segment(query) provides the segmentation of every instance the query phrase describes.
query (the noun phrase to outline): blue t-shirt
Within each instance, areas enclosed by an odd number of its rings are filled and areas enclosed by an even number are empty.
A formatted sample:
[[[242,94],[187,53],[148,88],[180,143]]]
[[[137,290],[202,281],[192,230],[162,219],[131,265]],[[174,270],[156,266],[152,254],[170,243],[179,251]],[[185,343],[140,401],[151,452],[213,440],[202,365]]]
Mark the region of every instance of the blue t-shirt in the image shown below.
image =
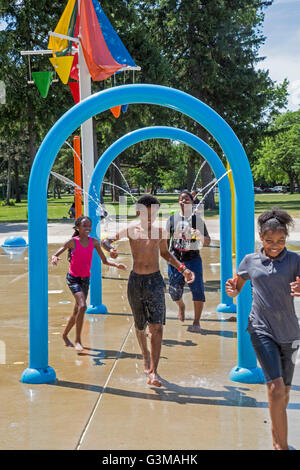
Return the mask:
[[[294,298],[291,294],[291,290],[290,283],[296,281],[296,276],[300,276],[300,257],[297,253],[289,251],[285,248],[276,258],[270,258],[265,256],[262,248],[259,252],[246,255],[240,264],[237,273],[240,276],[245,280],[250,280],[252,287],[252,305],[247,328],[249,332],[256,331],[267,335],[273,338],[277,343],[289,343],[300,339],[300,331],[298,319],[295,312],[294,303]]]

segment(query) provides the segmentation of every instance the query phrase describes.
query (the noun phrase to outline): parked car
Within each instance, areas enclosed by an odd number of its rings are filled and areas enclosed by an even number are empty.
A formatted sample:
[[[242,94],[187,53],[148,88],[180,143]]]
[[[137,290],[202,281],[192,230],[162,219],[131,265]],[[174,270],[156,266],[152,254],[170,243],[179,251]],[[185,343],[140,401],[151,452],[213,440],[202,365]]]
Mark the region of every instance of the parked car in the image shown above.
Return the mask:
[[[274,192],[272,190],[272,189],[273,188],[263,188],[263,192],[268,193]]]
[[[261,193],[264,191],[259,187],[254,187],[254,192],[257,193]]]
[[[280,186],[276,186],[272,188],[271,187],[272,192],[281,193],[286,193],[287,191],[287,190],[286,186],[278,185]]]

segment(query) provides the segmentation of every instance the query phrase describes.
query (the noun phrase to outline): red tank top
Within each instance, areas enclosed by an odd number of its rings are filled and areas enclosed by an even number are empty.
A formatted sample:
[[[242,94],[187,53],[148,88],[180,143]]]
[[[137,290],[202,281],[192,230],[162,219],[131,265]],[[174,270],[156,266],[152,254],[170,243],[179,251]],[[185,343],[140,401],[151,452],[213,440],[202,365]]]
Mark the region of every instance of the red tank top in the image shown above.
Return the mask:
[[[89,236],[89,244],[87,247],[83,247],[80,242],[78,237],[74,237],[75,249],[71,251],[71,260],[69,269],[69,273],[73,276],[78,277],[91,277],[91,272],[90,274],[93,252],[94,247],[93,244],[93,239]]]

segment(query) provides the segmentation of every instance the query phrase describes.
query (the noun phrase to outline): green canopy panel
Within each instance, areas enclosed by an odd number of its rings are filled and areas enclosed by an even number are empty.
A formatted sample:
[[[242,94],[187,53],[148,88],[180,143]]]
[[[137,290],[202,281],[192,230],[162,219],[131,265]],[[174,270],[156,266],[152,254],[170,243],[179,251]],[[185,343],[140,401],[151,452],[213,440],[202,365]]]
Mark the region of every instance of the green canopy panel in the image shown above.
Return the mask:
[[[47,97],[48,93],[53,77],[54,72],[52,71],[47,71],[43,72],[32,72],[32,76],[33,80],[39,91],[42,97],[45,98]]]

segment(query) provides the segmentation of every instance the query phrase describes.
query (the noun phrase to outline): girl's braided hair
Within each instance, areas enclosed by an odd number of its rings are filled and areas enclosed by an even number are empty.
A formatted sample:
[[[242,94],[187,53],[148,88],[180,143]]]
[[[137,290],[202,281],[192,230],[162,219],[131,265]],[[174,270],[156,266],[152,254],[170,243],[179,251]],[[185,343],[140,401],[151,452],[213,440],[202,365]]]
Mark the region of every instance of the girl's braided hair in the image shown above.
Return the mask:
[[[72,238],[73,238],[79,235],[79,233],[78,229],[82,221],[85,219],[89,220],[91,223],[91,219],[87,216],[82,215],[84,216],[79,216],[75,221],[73,229],[74,229],[74,234],[73,232]],[[68,261],[71,262],[71,249],[68,249]]]
[[[293,227],[294,223],[293,218],[285,211],[277,207],[272,207],[272,209],[261,214],[258,218],[258,224],[260,233],[263,235],[268,231],[274,232],[278,230],[283,231],[286,235],[290,234],[288,229]]]

